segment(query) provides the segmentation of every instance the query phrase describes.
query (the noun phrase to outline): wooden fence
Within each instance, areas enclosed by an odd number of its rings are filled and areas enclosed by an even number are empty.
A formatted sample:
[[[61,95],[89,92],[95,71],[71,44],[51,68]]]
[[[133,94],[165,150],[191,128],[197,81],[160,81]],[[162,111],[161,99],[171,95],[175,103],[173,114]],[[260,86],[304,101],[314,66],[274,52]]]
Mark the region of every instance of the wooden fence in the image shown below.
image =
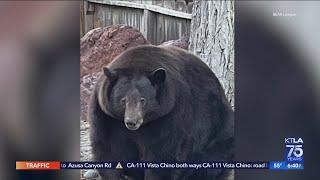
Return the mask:
[[[81,37],[90,30],[99,27],[103,27],[118,24],[125,24],[136,28],[153,44],[159,44],[165,41],[177,39],[184,35],[189,36],[191,19],[191,13],[187,13],[191,11],[190,5],[186,5],[183,1],[153,0],[116,1],[112,0],[83,0],[80,7],[81,13],[80,26],[81,24]]]

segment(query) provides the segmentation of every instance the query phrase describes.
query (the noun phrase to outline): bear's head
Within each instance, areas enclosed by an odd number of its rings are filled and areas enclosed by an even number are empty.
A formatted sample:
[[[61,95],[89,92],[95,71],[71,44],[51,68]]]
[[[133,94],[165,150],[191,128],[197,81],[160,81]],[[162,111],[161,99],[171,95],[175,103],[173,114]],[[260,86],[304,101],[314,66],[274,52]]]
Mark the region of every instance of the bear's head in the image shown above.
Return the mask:
[[[123,121],[128,130],[137,130],[144,124],[156,119],[163,115],[159,95],[162,87],[166,80],[166,70],[162,68],[157,68],[150,72],[138,73],[131,73],[127,70],[113,70],[107,67],[103,67],[103,72],[108,82],[101,87],[99,91],[99,103],[102,110],[115,119]]]

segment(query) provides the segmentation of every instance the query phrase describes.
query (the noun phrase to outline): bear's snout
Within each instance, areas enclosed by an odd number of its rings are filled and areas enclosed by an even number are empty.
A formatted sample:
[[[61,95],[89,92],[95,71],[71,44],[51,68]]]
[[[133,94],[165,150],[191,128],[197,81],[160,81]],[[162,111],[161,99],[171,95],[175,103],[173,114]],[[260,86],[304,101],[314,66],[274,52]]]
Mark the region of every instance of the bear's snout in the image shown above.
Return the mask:
[[[129,129],[134,129],[135,128],[137,123],[132,121],[129,121],[125,123],[126,127]]]
[[[128,103],[126,103],[125,109],[124,120],[125,126],[130,130],[136,130],[141,126],[143,122],[142,103],[134,98],[128,98]]]
[[[140,120],[129,119],[125,119],[125,127],[126,125],[127,129],[132,130],[136,130],[141,126],[142,122],[142,120],[138,119]]]

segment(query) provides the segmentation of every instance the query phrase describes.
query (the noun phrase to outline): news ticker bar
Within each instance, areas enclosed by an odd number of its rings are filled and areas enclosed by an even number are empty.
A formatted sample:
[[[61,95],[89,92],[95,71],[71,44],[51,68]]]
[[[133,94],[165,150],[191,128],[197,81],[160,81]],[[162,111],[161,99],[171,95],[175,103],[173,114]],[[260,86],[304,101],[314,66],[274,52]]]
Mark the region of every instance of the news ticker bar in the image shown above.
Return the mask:
[[[202,169],[259,169],[282,170],[303,170],[304,166],[303,163],[292,163],[283,161],[275,162],[71,162],[49,161],[16,161],[16,170],[50,170],[73,169],[197,169],[195,170]]]

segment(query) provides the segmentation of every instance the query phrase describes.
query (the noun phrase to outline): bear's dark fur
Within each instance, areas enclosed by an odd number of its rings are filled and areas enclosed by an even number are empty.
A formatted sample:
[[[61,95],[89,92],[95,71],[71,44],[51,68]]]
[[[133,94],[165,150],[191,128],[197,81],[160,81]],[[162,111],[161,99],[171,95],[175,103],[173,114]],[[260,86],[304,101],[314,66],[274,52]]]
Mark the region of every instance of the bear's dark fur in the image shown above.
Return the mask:
[[[94,159],[96,161],[164,161],[168,162],[185,161],[191,162],[202,161],[228,161],[233,159],[234,140],[233,113],[217,78],[207,65],[195,56],[179,48],[155,46],[140,46],[128,50],[120,55],[110,64],[103,69],[104,73],[99,79],[90,103],[89,118],[91,125],[91,137]],[[141,179],[152,180],[183,179],[223,179],[228,172],[223,170],[172,170],[166,169],[158,170],[100,170],[99,172],[104,179]]]

